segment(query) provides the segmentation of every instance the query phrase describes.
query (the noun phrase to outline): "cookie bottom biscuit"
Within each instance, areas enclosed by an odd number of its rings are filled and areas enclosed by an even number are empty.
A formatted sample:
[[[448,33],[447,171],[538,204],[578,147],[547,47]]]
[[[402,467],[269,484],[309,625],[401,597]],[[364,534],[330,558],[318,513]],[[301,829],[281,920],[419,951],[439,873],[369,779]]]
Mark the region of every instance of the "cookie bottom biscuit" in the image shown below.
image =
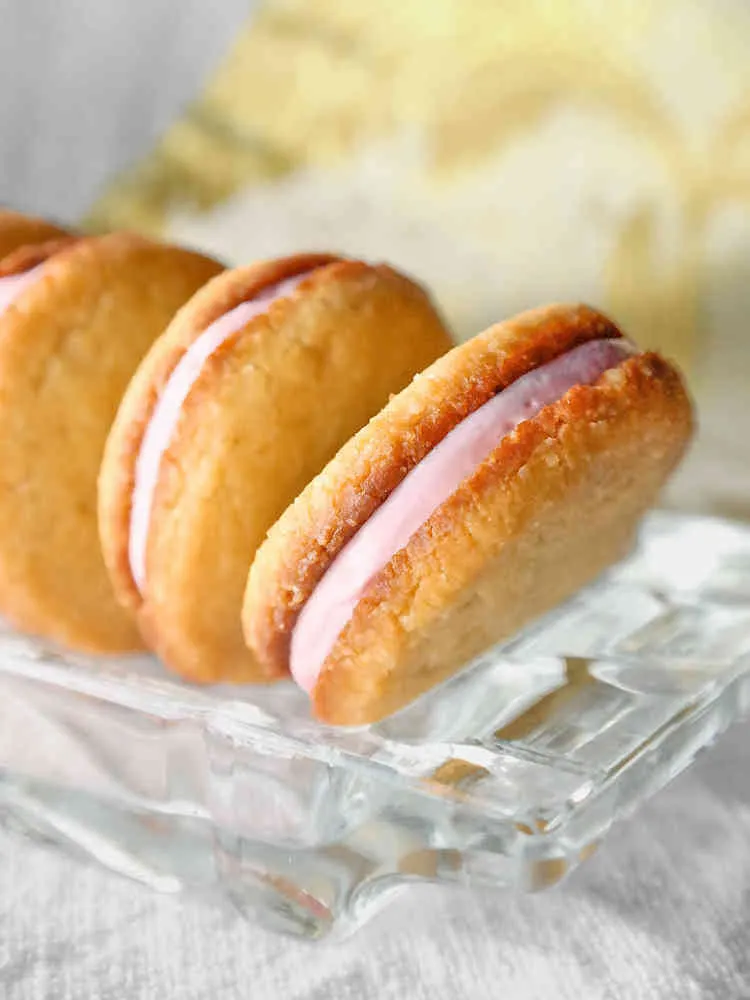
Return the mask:
[[[371,722],[388,715],[454,673],[487,648],[503,640],[559,604],[628,552],[639,518],[652,505],[667,473],[682,456],[690,413],[662,382],[650,383],[644,362],[634,359],[606,377],[602,386],[578,390],[573,399],[551,409],[537,427],[528,425],[476,472],[390,565],[358,608],[321,672],[313,692],[314,713],[326,721],[350,725]],[[581,414],[571,419],[571,406]]]

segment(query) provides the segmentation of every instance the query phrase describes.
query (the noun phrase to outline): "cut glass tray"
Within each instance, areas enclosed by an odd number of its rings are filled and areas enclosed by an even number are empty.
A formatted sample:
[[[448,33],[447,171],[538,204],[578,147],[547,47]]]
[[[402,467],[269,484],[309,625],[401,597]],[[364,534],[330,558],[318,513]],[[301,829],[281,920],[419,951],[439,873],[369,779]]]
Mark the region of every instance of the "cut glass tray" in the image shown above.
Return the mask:
[[[242,913],[278,928],[312,937],[360,924],[372,907],[415,880],[538,889],[558,881],[590,854],[609,827],[685,768],[699,751],[750,708],[750,527],[710,518],[658,513],[646,519],[634,556],[514,640],[485,654],[463,673],[377,726],[336,730],[311,721],[305,696],[291,685],[199,688],[179,682],[148,657],[87,659],[61,654],[7,629],[0,633],[0,818],[5,825],[72,851],[161,891],[183,890],[230,898]]]

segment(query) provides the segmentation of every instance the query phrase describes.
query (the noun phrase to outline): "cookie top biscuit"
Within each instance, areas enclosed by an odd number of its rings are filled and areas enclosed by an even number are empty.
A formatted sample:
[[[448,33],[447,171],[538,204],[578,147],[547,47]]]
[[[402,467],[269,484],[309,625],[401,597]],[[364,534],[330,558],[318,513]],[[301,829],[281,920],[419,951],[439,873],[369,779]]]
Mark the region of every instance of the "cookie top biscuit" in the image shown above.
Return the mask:
[[[119,599],[134,612],[144,633],[170,666],[193,679],[259,679],[259,672],[242,639],[239,616],[249,562],[270,524],[339,446],[423,365],[451,346],[445,327],[424,292],[410,280],[389,268],[322,254],[298,256],[237,269],[214,280],[185,307],[143,363],[125,397],[109,441],[100,479],[99,505],[102,546]],[[140,501],[139,469],[150,463],[147,516]],[[188,381],[183,381],[183,366],[198,358]],[[152,447],[154,421],[159,423],[160,445]],[[133,546],[134,521],[141,541]],[[175,395],[174,381],[184,383]]]
[[[94,238],[68,238],[17,251],[0,263],[0,277],[34,277],[0,314],[0,413],[3,459],[0,474],[0,610],[18,626],[79,650],[106,651],[140,647],[140,636],[114,599],[99,548],[96,518],[96,479],[106,436],[123,392],[138,361],[177,309],[201,284],[221,270],[219,263],[202,256],[122,232]]]

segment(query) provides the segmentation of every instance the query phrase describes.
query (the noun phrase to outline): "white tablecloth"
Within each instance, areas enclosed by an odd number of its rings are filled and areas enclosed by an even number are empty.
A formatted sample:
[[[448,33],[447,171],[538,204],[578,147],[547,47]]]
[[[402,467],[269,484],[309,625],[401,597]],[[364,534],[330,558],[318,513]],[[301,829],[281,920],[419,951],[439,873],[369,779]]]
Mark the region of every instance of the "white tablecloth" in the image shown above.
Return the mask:
[[[104,998],[307,998],[311,1000],[502,997],[514,1000],[652,998],[739,1000],[750,994],[750,728],[737,728],[678,781],[612,834],[599,854],[559,890],[521,899],[504,893],[470,895],[431,888],[410,890],[348,943],[312,947],[247,926],[233,915],[177,898],[152,896],[146,890],[0,834],[0,995],[6,1000]],[[74,220],[91,200],[92,194],[115,169],[140,155],[193,91],[226,46],[245,11],[245,0],[223,0],[222,5],[168,0],[114,5],[88,0],[39,3],[3,4],[0,37],[0,200]],[[159,83],[154,83],[153,65],[162,67]]]

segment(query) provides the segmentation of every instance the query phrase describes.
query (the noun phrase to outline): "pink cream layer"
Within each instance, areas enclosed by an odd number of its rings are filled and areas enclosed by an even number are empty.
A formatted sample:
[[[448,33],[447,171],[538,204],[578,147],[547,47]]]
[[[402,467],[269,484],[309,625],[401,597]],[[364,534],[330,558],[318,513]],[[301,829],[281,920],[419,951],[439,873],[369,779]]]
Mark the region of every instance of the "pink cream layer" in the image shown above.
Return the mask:
[[[143,591],[145,580],[145,560],[152,507],[162,459],[177,426],[183,405],[207,361],[225,342],[253,319],[267,310],[272,302],[289,295],[311,271],[307,271],[265,288],[250,301],[242,303],[210,324],[190,345],[170,375],[155,406],[145,430],[135,465],[134,487],[132,493],[129,538],[129,561],[132,574],[139,591]]]
[[[601,339],[585,343],[521,377],[459,423],[407,476],[361,527],[334,560],[302,608],[291,637],[290,669],[296,682],[309,693],[315,687],[321,668],[370,583],[436,510],[489,457],[504,436],[560,398],[576,385],[590,384],[637,350],[629,342],[618,339]]]
[[[2,313],[22,292],[39,278],[43,269],[43,263],[29,270],[21,273],[0,278],[0,313]]]

